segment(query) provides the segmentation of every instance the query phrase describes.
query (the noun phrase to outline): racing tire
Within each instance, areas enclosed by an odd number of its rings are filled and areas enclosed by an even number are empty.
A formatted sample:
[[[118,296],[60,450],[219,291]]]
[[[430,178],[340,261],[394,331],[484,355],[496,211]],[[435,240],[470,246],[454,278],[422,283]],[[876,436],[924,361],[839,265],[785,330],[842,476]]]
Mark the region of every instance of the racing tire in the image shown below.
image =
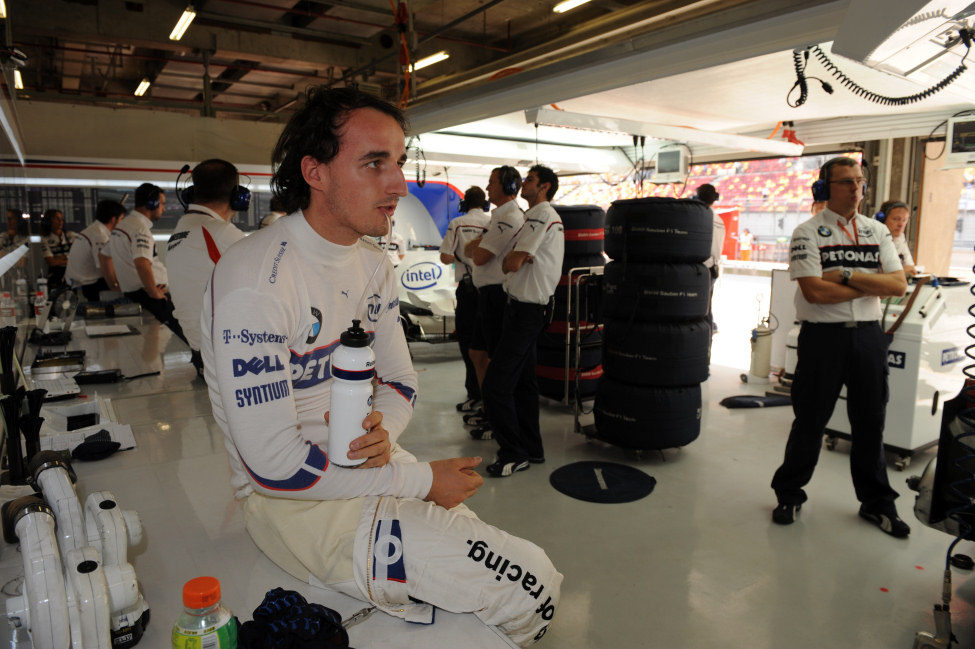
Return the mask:
[[[569,206],[555,205],[554,208],[563,222],[565,247],[564,252],[565,256],[597,255],[603,252],[604,243],[605,213],[601,207],[593,205],[575,205]]]
[[[700,435],[701,421],[701,385],[667,388],[635,386],[611,379],[603,375],[595,395],[594,414],[597,438],[622,448],[638,450],[655,450],[685,446],[696,439]]]
[[[602,366],[598,364],[591,367],[580,366],[578,373],[571,367],[567,372],[561,362],[556,366],[536,365],[536,376],[540,395],[555,400],[562,400],[565,396],[565,383],[569,381],[569,397],[576,396],[576,377],[578,374],[578,388],[579,396],[584,398],[591,397],[595,394],[603,373]]]
[[[537,342],[538,348],[564,349],[567,344],[572,344],[575,339],[575,334],[571,331],[568,340],[566,335],[569,330],[570,323],[563,320],[552,320],[539,335]],[[602,340],[602,325],[591,322],[581,320],[579,324],[579,341],[582,346],[588,346],[594,344],[599,344]]]
[[[618,200],[613,202],[606,216],[605,237],[605,250],[611,259],[635,262],[702,262],[709,258],[713,231],[713,216],[709,207],[696,199],[682,199],[650,197],[645,198]]]
[[[705,318],[687,322],[645,322],[610,319],[604,324],[602,362],[605,376],[633,385],[650,386],[682,386],[698,384],[708,379],[709,371],[709,351],[711,339],[711,326],[709,321]]]
[[[606,318],[646,321],[670,321],[693,320],[707,316],[710,298],[710,271],[702,264],[681,264],[671,263],[639,264],[614,261],[607,265],[603,279],[603,313]]]

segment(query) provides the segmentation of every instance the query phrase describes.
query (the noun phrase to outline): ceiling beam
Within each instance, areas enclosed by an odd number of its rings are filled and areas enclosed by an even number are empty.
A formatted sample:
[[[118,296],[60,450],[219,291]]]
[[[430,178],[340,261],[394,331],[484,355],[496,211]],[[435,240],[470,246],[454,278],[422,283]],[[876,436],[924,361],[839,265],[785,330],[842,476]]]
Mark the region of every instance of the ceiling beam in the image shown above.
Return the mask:
[[[168,51],[180,55],[192,54],[194,50],[214,52],[214,58],[242,58],[287,65],[288,61],[298,61],[322,68],[333,65],[345,68],[361,64],[364,59],[361,43],[333,44],[313,41],[281,33],[266,33],[209,25],[192,25],[179,42],[169,41],[168,36],[183,8],[167,2],[145,2],[143,12],[126,11],[120,2],[100,2],[96,5],[81,4],[64,0],[6,0],[14,41],[35,36],[63,39],[69,34],[72,40],[83,40],[96,43],[121,44]]]
[[[426,100],[420,87],[421,101],[406,110],[414,133],[423,133],[648,81],[794,48],[806,43],[829,41],[845,15],[848,0],[815,3],[811,0],[762,0],[717,13],[691,19],[630,38],[604,40],[596,47],[578,54],[571,52],[550,52],[536,67],[494,80],[467,83],[460,80],[454,86],[441,86],[442,95]]]

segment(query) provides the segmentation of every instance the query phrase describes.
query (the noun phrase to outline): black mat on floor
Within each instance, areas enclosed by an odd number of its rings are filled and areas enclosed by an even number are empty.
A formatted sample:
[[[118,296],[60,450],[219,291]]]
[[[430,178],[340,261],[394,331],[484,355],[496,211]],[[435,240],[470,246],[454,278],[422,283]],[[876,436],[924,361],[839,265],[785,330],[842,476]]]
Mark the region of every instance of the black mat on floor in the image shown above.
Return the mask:
[[[791,397],[784,395],[761,396],[751,395],[738,395],[736,396],[727,397],[720,402],[720,405],[729,408],[757,408],[766,407],[787,406],[792,404]]]
[[[623,464],[595,461],[581,461],[555,469],[550,476],[550,483],[555,489],[564,494],[583,501],[599,503],[623,503],[638,500],[650,494],[655,486],[657,480],[640,470]]]

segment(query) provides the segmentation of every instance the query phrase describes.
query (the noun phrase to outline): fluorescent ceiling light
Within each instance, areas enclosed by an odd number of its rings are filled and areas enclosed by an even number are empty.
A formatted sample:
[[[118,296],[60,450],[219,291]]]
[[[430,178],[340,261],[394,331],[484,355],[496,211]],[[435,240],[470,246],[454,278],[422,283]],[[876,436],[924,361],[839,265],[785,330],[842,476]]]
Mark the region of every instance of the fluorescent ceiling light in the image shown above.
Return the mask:
[[[445,51],[441,51],[419,60],[412,66],[413,71],[418,70],[429,66],[444,60],[448,59],[450,55]]]
[[[134,92],[135,96],[139,97],[143,96],[150,86],[150,82],[148,78],[144,77],[139,84],[137,88]]]
[[[564,13],[589,2],[591,0],[565,0],[559,3],[553,8],[553,12],[558,13]]]
[[[5,19],[7,16],[7,14],[4,0],[0,0],[0,19]]]
[[[684,127],[562,111],[546,108],[525,110],[526,122],[577,129],[582,129],[644,136],[657,139],[706,144],[717,146],[736,151],[748,151],[768,153],[780,156],[800,156],[804,147],[783,140],[762,138]]]
[[[168,38],[175,41],[180,40],[196,16],[196,12],[192,5],[188,5],[182,14]]]
[[[23,90],[24,88],[21,72],[18,70],[14,70],[14,83],[15,89],[19,90]]]

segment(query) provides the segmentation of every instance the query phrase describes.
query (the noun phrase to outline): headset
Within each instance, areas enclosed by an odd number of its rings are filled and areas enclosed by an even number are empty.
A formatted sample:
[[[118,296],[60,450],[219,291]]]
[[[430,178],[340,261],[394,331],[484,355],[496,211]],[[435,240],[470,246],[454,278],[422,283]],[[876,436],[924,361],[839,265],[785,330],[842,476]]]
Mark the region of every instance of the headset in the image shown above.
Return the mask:
[[[830,171],[832,167],[837,165],[841,160],[848,159],[842,156],[828,160],[821,168],[819,174],[819,179],[812,183],[811,188],[812,196],[814,201],[818,201],[825,202],[829,200],[830,194],[829,183]],[[857,163],[866,171],[866,166],[862,163]],[[863,187],[864,193],[866,193],[867,187],[866,182]]]
[[[499,168],[499,180],[501,184],[503,193],[507,196],[517,196],[521,185],[521,174],[513,167],[505,165]]]
[[[153,211],[157,209],[160,205],[159,197],[162,192],[160,191],[155,193],[153,197],[146,200],[145,205],[148,211]]]
[[[881,205],[881,210],[874,215],[874,218],[881,223],[885,223],[887,216],[892,210],[901,208],[906,209],[910,214],[910,209],[908,205],[901,201],[888,201]],[[886,210],[882,209],[886,206]]]
[[[231,209],[237,212],[244,212],[248,210],[251,198],[251,194],[250,190],[239,184],[240,173],[231,163],[225,163],[232,167],[237,175],[237,183],[231,192],[229,199],[229,205]],[[177,177],[176,186],[176,190],[177,196],[184,210],[188,209],[188,205],[194,202],[194,190],[193,185],[186,186],[181,190],[179,187],[180,178],[190,170],[190,164],[184,164]]]

